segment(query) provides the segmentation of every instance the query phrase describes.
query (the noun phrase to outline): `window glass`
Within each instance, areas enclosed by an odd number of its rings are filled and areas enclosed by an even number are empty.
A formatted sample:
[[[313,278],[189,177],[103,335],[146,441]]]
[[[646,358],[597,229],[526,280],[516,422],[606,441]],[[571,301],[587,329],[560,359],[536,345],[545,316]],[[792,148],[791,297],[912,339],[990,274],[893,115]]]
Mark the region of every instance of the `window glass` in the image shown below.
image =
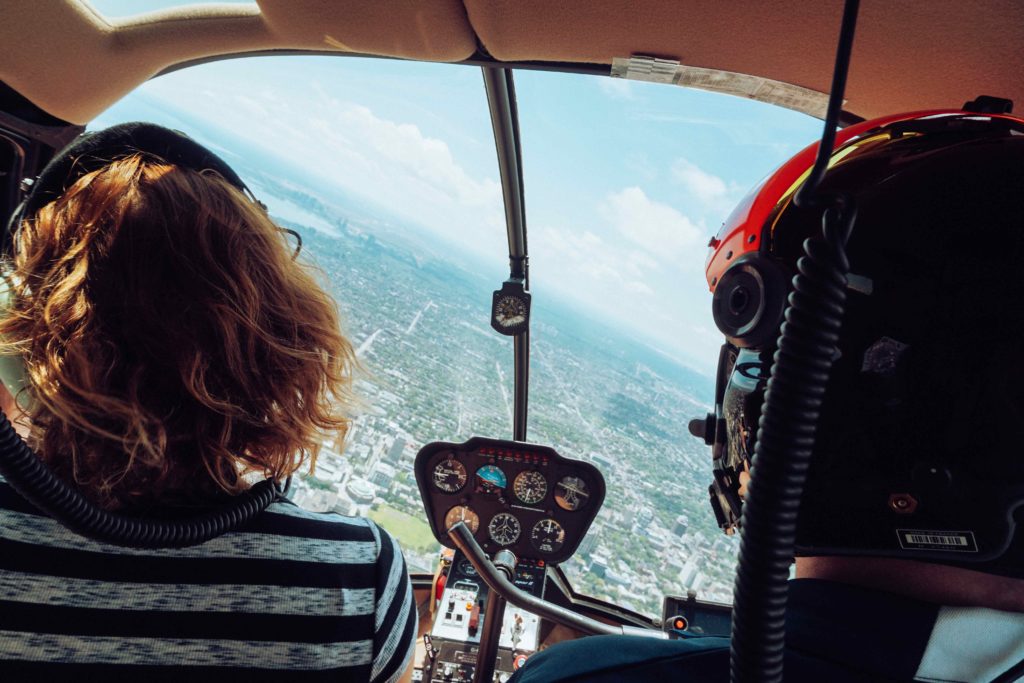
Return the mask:
[[[211,4],[207,2],[180,0],[85,0],[86,4],[90,5],[106,18],[122,18],[154,11],[170,9],[185,6]],[[256,7],[256,0],[218,0],[218,3],[226,3]]]
[[[371,516],[399,538],[412,571],[433,571],[439,548],[426,523],[412,470],[413,456],[423,444],[436,440],[461,441],[473,435],[511,436],[512,342],[488,328],[491,293],[507,276],[507,242],[496,157],[481,75],[478,68],[333,57],[259,57],[216,62],[186,69],[150,81],[94,121],[93,128],[131,120],[152,121],[182,130],[218,152],[235,168],[277,221],[302,233],[304,258],[316,265],[343,312],[344,330],[352,339],[365,372],[356,389],[363,399],[346,444],[326,443],[313,476],[295,477],[293,498],[308,508]]]
[[[576,590],[649,614],[660,614],[661,596],[696,590],[701,598],[730,601],[738,539],[722,535],[709,506],[710,454],[706,446],[687,432],[688,420],[705,415],[713,398],[714,374],[722,338],[711,317],[710,298],[703,273],[708,241],[740,198],[766,174],[821,134],[821,122],[799,113],[725,95],[602,77],[530,71],[516,73],[529,233],[533,319],[529,440],[550,444],[567,456],[589,459],[603,471],[607,484],[606,501],[578,554],[563,567]]]
[[[529,232],[533,310],[529,440],[552,445],[566,456],[590,460],[603,471],[609,488],[605,505],[576,557],[563,567],[577,590],[647,613],[658,613],[661,595],[695,589],[704,598],[729,600],[737,542],[720,534],[707,503],[708,450],[685,430],[688,420],[707,411],[720,336],[714,328],[703,270],[707,242],[736,201],[765,174],[820,134],[820,122],[784,109],[721,95],[579,75],[517,71]],[[411,468],[418,447],[432,440],[462,441],[472,435],[511,436],[512,342],[487,326],[491,292],[508,276],[507,247],[498,171],[480,72],[470,67],[333,57],[253,57],[201,65],[152,80],[97,119],[92,127],[145,119],[180,129],[214,149],[235,167],[277,220],[303,234],[303,257],[317,266],[342,309],[345,327],[365,369],[356,389],[363,397],[347,444],[327,442],[314,476],[296,477],[294,497],[307,507],[371,516],[399,537],[413,571],[432,571],[438,547],[427,528]]]

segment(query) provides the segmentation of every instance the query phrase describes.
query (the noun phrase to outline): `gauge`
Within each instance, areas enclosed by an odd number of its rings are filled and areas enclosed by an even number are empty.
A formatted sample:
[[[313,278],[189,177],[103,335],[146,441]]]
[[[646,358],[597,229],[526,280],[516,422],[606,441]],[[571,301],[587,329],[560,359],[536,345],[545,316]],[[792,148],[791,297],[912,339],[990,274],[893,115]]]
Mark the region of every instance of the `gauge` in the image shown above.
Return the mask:
[[[465,466],[460,462],[452,458],[449,458],[437,464],[434,468],[433,475],[434,484],[437,488],[442,491],[450,494],[459,491],[466,484],[467,478],[467,472]]]
[[[558,483],[555,488],[555,500],[559,507],[569,511],[574,511],[578,510],[584,506],[589,498],[590,494],[588,487],[581,478],[573,476],[565,476]]]
[[[499,490],[507,488],[507,478],[503,471],[498,467],[494,465],[485,465],[477,470],[476,475],[477,476],[478,490],[487,493],[493,493]]]
[[[531,296],[526,290],[522,281],[509,280],[504,283],[501,289],[493,292],[492,301],[491,318],[490,322],[493,329],[501,334],[508,336],[514,336],[525,332],[529,325]]]
[[[503,327],[507,328],[526,323],[527,307],[524,300],[514,296],[506,295],[500,297],[494,307],[494,316],[497,323]]]
[[[520,473],[515,479],[513,485],[513,489],[516,496],[524,503],[533,505],[540,502],[545,496],[547,492],[547,482],[544,476],[539,472],[532,470],[528,470]]]
[[[531,531],[531,542],[534,548],[543,553],[554,553],[561,549],[564,543],[565,537],[565,530],[556,520],[548,518],[541,520],[534,525]]]
[[[465,522],[472,532],[475,534],[479,528],[479,517],[470,507],[461,505],[451,508],[447,513],[444,521],[446,530],[451,529],[452,526],[461,521]]]
[[[519,520],[512,514],[503,512],[498,514],[493,517],[488,527],[489,534],[492,540],[499,545],[506,546],[513,544],[519,537],[521,530],[521,526]]]
[[[459,571],[466,576],[473,577],[477,576],[478,572],[473,566],[468,559],[462,559],[458,566]]]

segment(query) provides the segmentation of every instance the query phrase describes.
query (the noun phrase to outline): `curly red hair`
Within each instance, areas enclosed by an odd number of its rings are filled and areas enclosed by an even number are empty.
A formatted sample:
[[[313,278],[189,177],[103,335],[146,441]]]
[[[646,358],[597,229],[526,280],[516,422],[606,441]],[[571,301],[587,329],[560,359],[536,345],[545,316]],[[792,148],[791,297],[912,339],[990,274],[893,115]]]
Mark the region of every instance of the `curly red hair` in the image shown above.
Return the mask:
[[[338,310],[307,267],[294,261],[283,234],[258,206],[215,172],[198,172],[134,154],[86,175],[20,227],[15,255],[11,311],[0,323],[2,346],[25,357],[31,390],[31,443],[47,464],[105,509],[201,503],[246,488],[244,474],[255,473],[280,481],[315,458],[326,433],[343,439],[349,420],[336,409],[347,404],[355,360],[352,346],[340,330]]]

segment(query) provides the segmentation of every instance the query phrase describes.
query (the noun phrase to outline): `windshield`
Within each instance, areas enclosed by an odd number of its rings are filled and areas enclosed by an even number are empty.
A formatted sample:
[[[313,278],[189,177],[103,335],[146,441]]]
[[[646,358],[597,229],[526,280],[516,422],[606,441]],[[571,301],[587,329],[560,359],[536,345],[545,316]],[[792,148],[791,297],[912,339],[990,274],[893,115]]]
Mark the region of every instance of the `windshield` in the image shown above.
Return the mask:
[[[721,534],[709,504],[710,450],[687,432],[688,420],[706,415],[713,398],[717,355],[723,339],[712,320],[710,298],[703,273],[707,243],[741,197],[765,175],[820,135],[821,122],[804,115],[749,100],[670,86],[572,74],[516,72],[530,245],[533,306],[529,440],[550,444],[567,456],[590,460],[603,471],[608,487],[604,506],[576,555],[562,567],[576,590],[648,614],[659,614],[663,594],[684,595],[692,588],[701,598],[730,602],[738,540]]]
[[[476,434],[510,436],[509,397],[513,388],[511,342],[488,328],[490,293],[507,275],[507,251],[501,195],[489,117],[479,69],[439,65],[320,57],[280,57],[228,60],[183,70],[152,80],[93,122],[93,128],[131,120],[148,120],[180,129],[221,154],[239,173],[277,222],[302,234],[302,258],[315,266],[343,312],[343,331],[352,339],[362,371],[355,388],[361,402],[352,408],[354,422],[344,445],[326,440],[313,475],[295,477],[290,497],[306,508],[369,516],[394,534],[403,547],[411,571],[434,572],[440,547],[426,522],[412,470],[413,457],[422,445],[435,440],[462,441]]]
[[[495,334],[488,325],[491,294],[508,276],[508,248],[494,141],[480,71],[473,67],[352,58],[279,56],[228,60],[192,67],[152,80],[98,118],[91,127],[145,119],[180,129],[219,152],[240,174],[278,222],[303,234],[302,258],[319,269],[324,284],[336,298],[363,367],[350,435],[344,444],[327,440],[314,474],[296,477],[291,496],[305,507],[371,516],[400,539],[412,571],[434,572],[439,548],[427,525],[412,472],[414,454],[428,441],[511,436],[513,364],[512,339]],[[741,194],[820,131],[820,123],[799,114],[725,96],[577,75],[518,72],[533,306],[529,439],[596,464],[609,484],[606,504],[576,557],[564,566],[576,590],[650,614],[659,612],[661,594],[697,590],[701,597],[729,600],[736,544],[718,532],[707,504],[708,452],[685,431],[688,419],[704,414],[712,397],[714,360],[718,345],[702,271],[706,242]]]

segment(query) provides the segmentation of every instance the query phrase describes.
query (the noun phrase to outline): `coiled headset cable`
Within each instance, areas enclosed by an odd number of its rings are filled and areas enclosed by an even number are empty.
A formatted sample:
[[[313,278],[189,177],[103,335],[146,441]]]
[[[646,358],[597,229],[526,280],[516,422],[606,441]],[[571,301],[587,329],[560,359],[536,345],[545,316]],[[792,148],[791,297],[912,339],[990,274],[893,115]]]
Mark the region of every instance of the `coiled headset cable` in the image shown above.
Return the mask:
[[[284,493],[272,480],[261,481],[222,507],[190,519],[166,520],[133,517],[103,510],[88,500],[76,489],[57,477],[37,456],[16,431],[6,415],[0,410],[0,473],[17,492],[37,508],[78,534],[103,543],[140,548],[178,548],[200,544],[236,528],[253,519]]]
[[[835,359],[846,302],[846,277],[850,269],[845,249],[857,213],[851,198],[818,193],[832,153],[843,98],[859,4],[858,0],[846,0],[828,109],[816,161],[805,183],[793,198],[799,208],[823,208],[822,234],[805,242],[779,336],[759,422],[751,480],[742,512],[742,535],[734,594],[730,663],[732,683],[775,682],[782,681],[785,637],[785,619],[790,565],[793,560],[799,506],[815,442],[815,434],[832,365]]]

